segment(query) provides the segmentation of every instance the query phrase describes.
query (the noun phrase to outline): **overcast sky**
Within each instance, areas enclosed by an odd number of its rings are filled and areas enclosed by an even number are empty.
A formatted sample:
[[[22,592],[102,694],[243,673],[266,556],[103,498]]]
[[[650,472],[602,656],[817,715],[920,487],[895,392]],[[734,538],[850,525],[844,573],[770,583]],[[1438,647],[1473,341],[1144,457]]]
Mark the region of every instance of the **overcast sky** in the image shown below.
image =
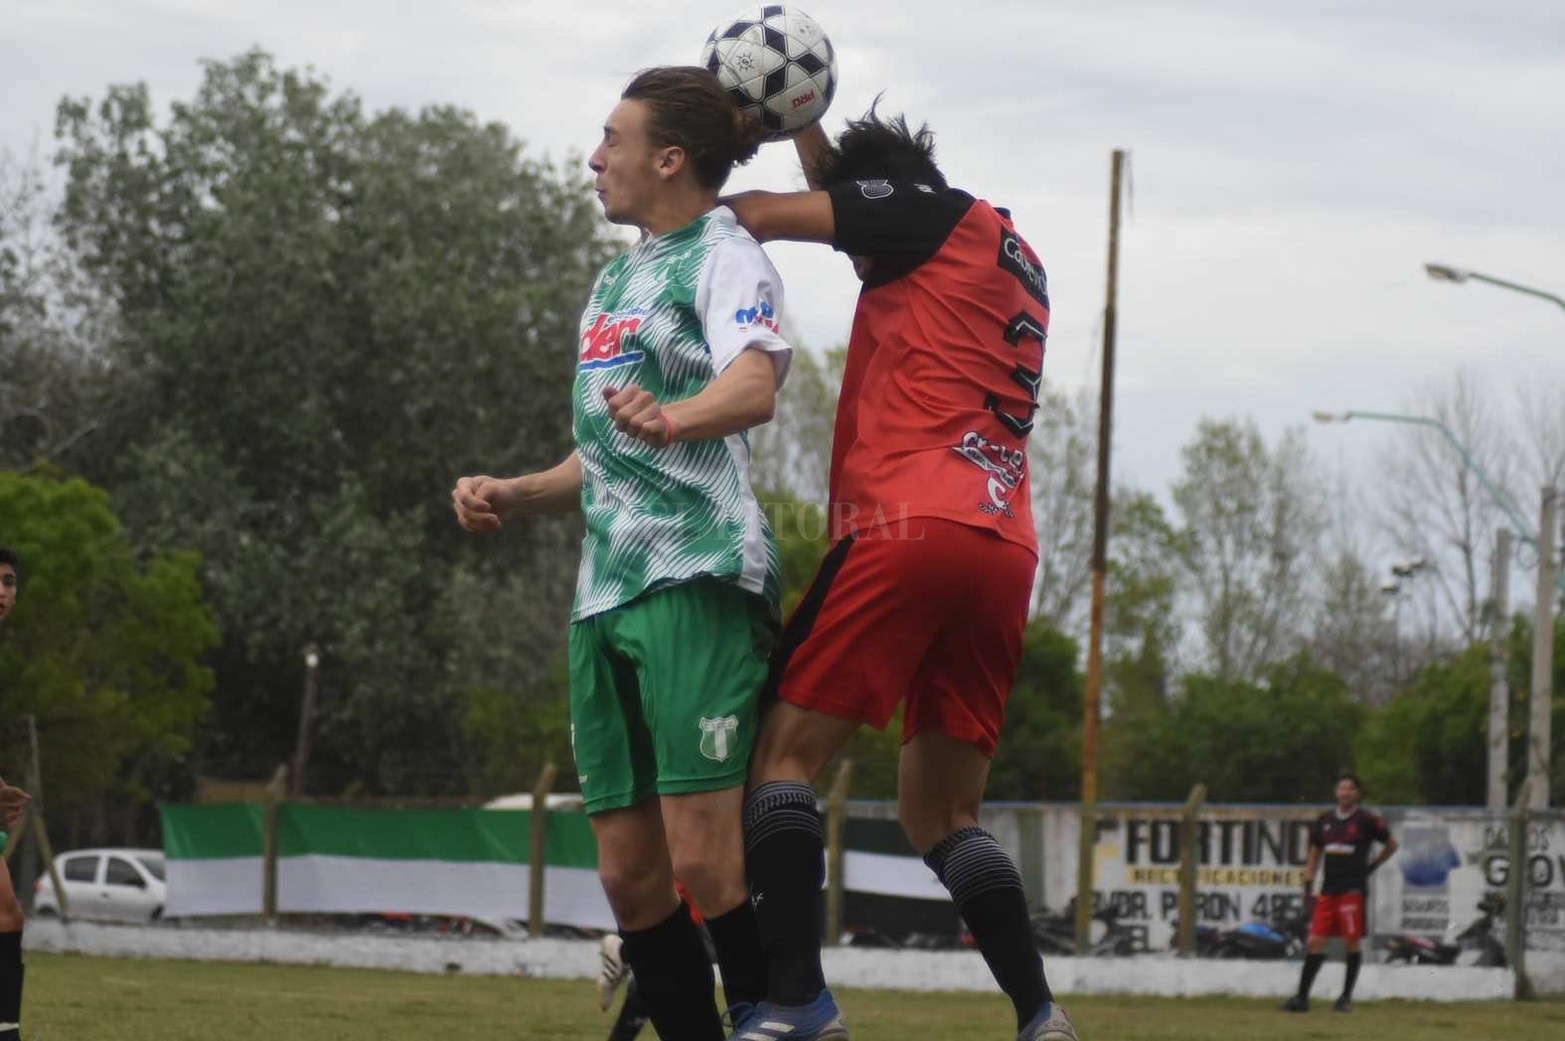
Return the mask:
[[[1049,269],[1054,313],[1045,376],[1067,390],[1096,385],[1104,285],[1109,154],[1117,146],[1132,152],[1133,199],[1123,239],[1116,474],[1163,491],[1178,472],[1178,451],[1200,416],[1254,416],[1269,435],[1307,420],[1312,408],[1404,409],[1416,388],[1473,370],[1503,399],[1522,381],[1565,388],[1565,309],[1489,287],[1440,285],[1424,277],[1422,263],[1436,259],[1565,293],[1565,5],[1558,0],[1261,0],[1040,2],[811,0],[806,6],[838,45],[840,87],[828,130],[886,90],[885,109],[930,122],[950,181],[1011,209]],[[586,154],[627,76],[643,65],[693,61],[710,26],[734,12],[734,0],[649,3],[620,0],[234,0],[0,0],[0,150],[51,149],[54,105],[62,94],[100,96],[109,82],[147,81],[160,111],[194,91],[202,58],[229,58],[258,43],[285,65],[311,65],[374,109],[449,101],[508,124],[532,149],[560,158]],[[809,346],[844,342],[857,289],[847,262],[818,247],[780,246],[773,253],[787,283],[790,319]],[[1361,424],[1312,430],[1310,441],[1328,463],[1371,473],[1384,430]],[[791,147],[773,146],[732,181],[734,188],[796,186]]]

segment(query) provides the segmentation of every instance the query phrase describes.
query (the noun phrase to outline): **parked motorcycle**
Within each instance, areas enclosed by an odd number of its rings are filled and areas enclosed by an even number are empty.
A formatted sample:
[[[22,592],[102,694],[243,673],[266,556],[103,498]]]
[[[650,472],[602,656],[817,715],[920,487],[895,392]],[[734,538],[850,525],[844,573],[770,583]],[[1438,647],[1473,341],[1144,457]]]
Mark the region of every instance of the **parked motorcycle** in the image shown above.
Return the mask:
[[[1129,956],[1146,950],[1145,929],[1123,924],[1111,908],[1101,908],[1094,913],[1093,919],[1103,925],[1103,930],[1082,953],[1088,956]],[[1054,913],[1042,908],[1031,916],[1031,921],[1034,938],[1039,950],[1046,954],[1074,955],[1078,953],[1075,937],[1074,898],[1061,913]]]
[[[1222,932],[1210,947],[1209,956],[1227,959],[1281,960],[1302,958],[1305,952],[1308,932],[1308,920],[1305,915],[1296,913],[1273,923],[1256,920]]]
[[[1502,967],[1507,965],[1504,918],[1505,900],[1502,894],[1488,893],[1478,903],[1479,916],[1459,932],[1454,932],[1454,923],[1447,931],[1447,939],[1438,941],[1425,936],[1403,933],[1390,937],[1385,943],[1387,963],[1403,962],[1418,965],[1469,965]]]

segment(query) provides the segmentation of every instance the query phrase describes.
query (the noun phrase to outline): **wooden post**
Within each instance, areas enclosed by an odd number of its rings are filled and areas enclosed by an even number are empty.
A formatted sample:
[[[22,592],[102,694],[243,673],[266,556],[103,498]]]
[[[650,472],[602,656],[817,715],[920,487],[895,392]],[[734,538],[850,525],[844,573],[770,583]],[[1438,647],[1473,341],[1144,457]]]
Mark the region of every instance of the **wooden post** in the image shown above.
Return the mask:
[[[843,834],[846,816],[846,801],[853,771],[853,760],[845,758],[840,763],[828,796],[826,828],[827,884],[824,944],[835,947],[840,944],[843,924],[844,862]]]
[[[552,762],[547,762],[541,770],[533,791],[532,807],[530,811],[531,840],[529,862],[529,933],[535,937],[542,936],[545,924],[545,902],[548,842],[548,814],[547,802],[557,775],[557,766]]]
[[[1110,520],[1110,464],[1112,441],[1121,183],[1126,152],[1117,149],[1112,154],[1107,292],[1103,323],[1103,347],[1097,454],[1097,481],[1094,506],[1094,532],[1091,562],[1092,578],[1089,639],[1083,709],[1081,818],[1076,899],[1076,949],[1085,951],[1089,944],[1093,911],[1097,812],[1098,738],[1101,714],[1102,652],[1107,555]]]
[[[69,921],[69,901],[57,869],[51,845],[47,836],[41,762],[35,715],[28,714],[29,737],[32,763],[29,792],[32,797],[28,810],[41,857],[54,889],[61,919]]]
[[[1522,781],[1518,795],[1508,816],[1509,864],[1506,904],[1507,956],[1513,974],[1515,999],[1529,999],[1534,995],[1525,969],[1526,939],[1525,927],[1527,883],[1527,836],[1530,787],[1534,782],[1530,777]]]
[[[1195,910],[1198,872],[1198,860],[1196,844],[1199,823],[1198,816],[1206,797],[1206,785],[1199,783],[1192,788],[1183,810],[1181,832],[1181,847],[1178,950],[1182,957],[1192,956],[1195,948]]]
[[[285,764],[279,764],[264,791],[263,802],[263,873],[262,918],[267,925],[275,925],[277,917],[278,863],[278,834],[280,806],[287,794],[289,767]]]

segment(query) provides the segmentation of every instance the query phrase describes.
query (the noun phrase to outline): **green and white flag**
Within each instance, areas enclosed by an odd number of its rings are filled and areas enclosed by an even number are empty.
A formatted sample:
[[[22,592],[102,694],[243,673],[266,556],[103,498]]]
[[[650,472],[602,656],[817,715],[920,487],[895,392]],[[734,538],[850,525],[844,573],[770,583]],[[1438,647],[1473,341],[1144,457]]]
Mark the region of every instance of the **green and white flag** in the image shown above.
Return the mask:
[[[279,807],[277,909],[283,913],[403,913],[471,917],[496,924],[529,918],[531,811],[460,809],[363,809],[287,804]],[[259,803],[162,807],[169,890],[166,914],[171,917],[252,914],[262,911],[264,814]],[[553,812],[548,821],[545,917],[549,923],[610,929],[615,924],[598,880],[595,843],[585,815]]]

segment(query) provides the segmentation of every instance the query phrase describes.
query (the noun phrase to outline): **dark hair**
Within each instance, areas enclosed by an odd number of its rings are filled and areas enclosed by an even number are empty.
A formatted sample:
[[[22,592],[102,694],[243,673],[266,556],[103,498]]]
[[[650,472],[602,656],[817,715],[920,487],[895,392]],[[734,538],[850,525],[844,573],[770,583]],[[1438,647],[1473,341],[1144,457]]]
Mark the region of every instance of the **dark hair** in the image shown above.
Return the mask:
[[[903,115],[883,119],[875,112],[881,98],[877,97],[863,118],[849,121],[847,127],[817,163],[814,173],[815,179],[823,188],[846,182],[877,179],[918,181],[944,191],[948,186],[935,161],[934,135],[925,123],[913,132]]]
[[[746,116],[710,70],[694,66],[669,66],[646,69],[636,75],[622,92],[622,99],[644,101],[649,108],[648,135],[654,147],[681,147],[698,182],[707,189],[718,190],[725,184],[734,165],[744,163],[754,156],[765,134],[757,120]]]
[[[1355,772],[1344,770],[1339,772],[1337,779],[1337,783],[1347,780],[1352,782],[1362,794],[1363,786]]]
[[[0,565],[10,565],[19,576],[21,569],[21,562],[19,556],[13,551],[0,545]]]

